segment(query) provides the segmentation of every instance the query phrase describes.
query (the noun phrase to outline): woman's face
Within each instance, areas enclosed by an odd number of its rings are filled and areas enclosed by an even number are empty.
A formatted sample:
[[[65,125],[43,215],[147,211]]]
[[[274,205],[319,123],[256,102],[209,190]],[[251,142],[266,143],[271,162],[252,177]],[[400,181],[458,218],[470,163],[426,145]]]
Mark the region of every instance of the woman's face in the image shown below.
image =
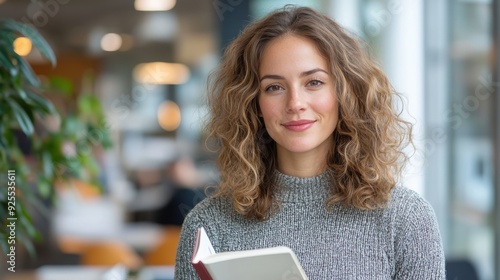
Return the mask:
[[[308,153],[319,158],[325,158],[332,144],[332,135],[338,121],[338,103],[334,88],[334,83],[326,60],[317,49],[313,41],[305,37],[287,34],[270,41],[264,49],[260,63],[259,73],[260,83],[260,91],[258,100],[262,116],[268,133],[277,144],[278,156],[289,155],[300,153]]]

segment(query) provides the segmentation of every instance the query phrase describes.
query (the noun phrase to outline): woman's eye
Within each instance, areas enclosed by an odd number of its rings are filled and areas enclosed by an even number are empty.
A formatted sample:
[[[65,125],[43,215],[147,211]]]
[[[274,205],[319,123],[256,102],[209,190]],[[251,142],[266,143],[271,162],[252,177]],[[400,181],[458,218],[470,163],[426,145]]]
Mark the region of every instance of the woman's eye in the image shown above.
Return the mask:
[[[311,86],[316,87],[320,86],[324,84],[322,81],[318,80],[311,80],[308,84]]]
[[[267,93],[268,92],[270,92],[279,91],[281,88],[281,86],[277,85],[272,85],[266,88]]]

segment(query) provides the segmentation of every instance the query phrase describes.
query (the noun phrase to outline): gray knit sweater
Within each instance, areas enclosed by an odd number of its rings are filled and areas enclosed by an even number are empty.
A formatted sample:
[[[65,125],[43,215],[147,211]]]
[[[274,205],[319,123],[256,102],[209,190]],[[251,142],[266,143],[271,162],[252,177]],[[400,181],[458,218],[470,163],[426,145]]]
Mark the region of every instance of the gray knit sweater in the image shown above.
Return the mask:
[[[201,202],[187,215],[184,223],[178,248],[175,269],[175,280],[199,279],[190,262],[197,227],[204,226],[216,252],[253,249],[284,245],[290,247],[295,253],[310,280],[339,279],[418,279],[426,280],[445,279],[444,256],[438,227],[433,210],[429,204],[415,192],[402,187],[393,188],[391,199],[387,208],[379,210],[365,211],[352,208],[346,208],[339,205],[330,210],[325,209],[325,199],[329,194],[328,173],[308,178],[298,178],[276,172],[276,196],[282,205],[281,210],[267,220],[260,222],[252,221],[236,213],[227,197],[208,198]]]

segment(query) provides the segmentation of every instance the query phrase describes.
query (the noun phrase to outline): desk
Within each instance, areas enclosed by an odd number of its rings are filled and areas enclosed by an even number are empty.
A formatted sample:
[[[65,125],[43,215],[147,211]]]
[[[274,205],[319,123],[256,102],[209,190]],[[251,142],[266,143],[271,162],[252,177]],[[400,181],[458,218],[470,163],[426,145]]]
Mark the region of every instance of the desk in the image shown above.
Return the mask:
[[[110,270],[110,267],[96,267],[64,265],[47,265],[39,268],[32,272],[19,272],[8,274],[5,280],[69,280],[67,279],[76,280],[103,280],[103,275]],[[139,273],[137,280],[174,280],[174,266],[149,266],[143,268]]]

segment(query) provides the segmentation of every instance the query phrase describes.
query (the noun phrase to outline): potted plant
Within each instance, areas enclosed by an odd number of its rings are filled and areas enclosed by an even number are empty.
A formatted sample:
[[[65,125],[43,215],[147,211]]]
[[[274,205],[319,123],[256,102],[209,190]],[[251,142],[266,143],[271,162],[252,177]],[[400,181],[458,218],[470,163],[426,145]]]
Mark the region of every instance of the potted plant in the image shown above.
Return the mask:
[[[110,147],[111,143],[99,99],[88,91],[80,95],[75,109],[69,115],[59,117],[59,113],[51,101],[45,95],[49,87],[57,87],[58,83],[42,84],[28,62],[14,51],[13,44],[16,37],[23,36],[29,38],[33,44],[52,65],[56,66],[56,56],[47,42],[32,26],[9,19],[0,20],[0,191],[0,246],[7,255],[8,261],[15,258],[16,247],[23,246],[30,254],[34,255],[33,241],[41,237],[32,220],[29,209],[44,208],[43,203],[54,199],[54,185],[69,178],[76,178],[95,183],[98,173],[97,165],[92,155],[92,149],[96,146]],[[52,127],[45,125],[50,118],[60,119],[60,123]]]

